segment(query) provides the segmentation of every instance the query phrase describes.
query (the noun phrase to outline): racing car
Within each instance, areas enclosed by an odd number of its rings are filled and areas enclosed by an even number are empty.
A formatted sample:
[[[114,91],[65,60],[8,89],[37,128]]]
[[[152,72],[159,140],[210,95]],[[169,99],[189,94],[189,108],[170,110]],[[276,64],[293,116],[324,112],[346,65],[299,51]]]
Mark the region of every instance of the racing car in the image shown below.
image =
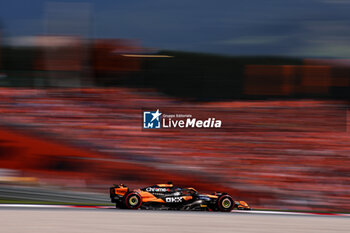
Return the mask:
[[[123,184],[114,185],[113,187],[110,187],[110,194],[111,202],[116,204],[116,208],[127,209],[142,209],[165,210],[195,210],[228,212],[235,208],[242,210],[251,210],[250,206],[245,201],[234,201],[230,195],[226,193],[201,194],[192,187],[186,188],[175,187],[170,181],[166,184],[159,184],[139,189],[131,190]]]

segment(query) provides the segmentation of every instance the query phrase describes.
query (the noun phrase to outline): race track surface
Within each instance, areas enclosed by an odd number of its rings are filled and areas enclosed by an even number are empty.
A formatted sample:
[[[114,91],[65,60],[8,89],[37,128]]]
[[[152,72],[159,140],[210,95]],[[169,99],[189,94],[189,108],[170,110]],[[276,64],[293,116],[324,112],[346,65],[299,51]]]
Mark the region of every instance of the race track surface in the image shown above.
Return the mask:
[[[50,208],[46,209],[30,208],[0,208],[0,232],[3,233],[49,233],[94,233],[99,232],[103,233],[114,232],[133,233],[137,232],[150,233],[179,232],[183,233],[192,232],[210,233],[217,232],[267,232],[265,233],[282,232],[286,233],[293,232],[328,232],[349,232],[350,226],[350,221],[349,217],[330,216],[311,216],[289,215],[272,215],[237,213],[190,212],[170,211],[140,211],[108,209],[56,209]]]

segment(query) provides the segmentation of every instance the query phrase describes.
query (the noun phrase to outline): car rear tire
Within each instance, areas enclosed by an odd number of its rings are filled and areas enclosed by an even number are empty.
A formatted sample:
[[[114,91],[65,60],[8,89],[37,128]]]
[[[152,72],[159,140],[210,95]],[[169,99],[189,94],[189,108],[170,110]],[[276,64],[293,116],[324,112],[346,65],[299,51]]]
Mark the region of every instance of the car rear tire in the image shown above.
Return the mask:
[[[128,194],[127,194],[124,200],[124,206],[128,209],[137,209],[141,206],[142,202],[142,198],[141,197],[138,193],[132,192]]]
[[[234,207],[234,203],[233,198],[229,195],[223,195],[219,197],[217,202],[217,206],[220,211],[225,212],[230,212]]]

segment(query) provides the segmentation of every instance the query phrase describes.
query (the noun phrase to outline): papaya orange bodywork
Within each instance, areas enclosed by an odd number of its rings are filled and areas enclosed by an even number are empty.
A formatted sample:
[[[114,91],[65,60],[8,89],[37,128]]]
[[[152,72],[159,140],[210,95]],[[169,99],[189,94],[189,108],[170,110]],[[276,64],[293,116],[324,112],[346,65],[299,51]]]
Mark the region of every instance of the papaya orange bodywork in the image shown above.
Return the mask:
[[[148,192],[142,191],[137,192],[139,193],[142,198],[142,201],[145,202],[154,202],[165,203],[165,201],[161,199],[156,197],[150,193]]]
[[[173,184],[157,184],[158,187],[173,187]]]
[[[182,196],[182,198],[186,201],[190,200],[194,197],[190,196]]]
[[[115,190],[115,194],[124,196],[128,190],[128,188],[124,187],[122,188],[116,188]]]

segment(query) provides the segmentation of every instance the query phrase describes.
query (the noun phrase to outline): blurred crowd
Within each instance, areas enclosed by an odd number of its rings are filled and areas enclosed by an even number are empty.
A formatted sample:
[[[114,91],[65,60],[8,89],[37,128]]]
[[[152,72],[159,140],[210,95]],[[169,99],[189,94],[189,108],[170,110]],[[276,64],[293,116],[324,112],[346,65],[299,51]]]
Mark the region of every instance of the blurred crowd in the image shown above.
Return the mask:
[[[318,100],[250,101],[205,102],[191,102],[163,96],[149,89],[103,88],[67,89],[33,89],[1,88],[0,93],[0,104],[1,124],[21,129],[26,129],[39,135],[54,139],[66,144],[87,148],[92,151],[126,163],[142,165],[160,171],[166,171],[182,177],[200,177],[202,182],[206,182],[213,190],[218,187],[235,192],[236,197],[252,203],[253,207],[350,211],[350,148],[349,143],[350,137],[347,131],[346,103],[341,101]],[[179,113],[190,114],[194,117],[203,118],[214,117],[223,121],[223,128],[219,130],[208,129],[200,130],[189,129],[155,130],[142,130],[142,110],[156,110],[155,107],[164,113]],[[122,181],[139,184],[152,182],[144,178],[142,172],[133,171],[134,175],[126,174]],[[128,180],[127,175],[138,178]],[[96,179],[104,177],[95,174]],[[109,160],[105,158],[104,163],[108,164]],[[2,164],[7,159],[2,157]],[[116,174],[119,168],[115,167]]]

